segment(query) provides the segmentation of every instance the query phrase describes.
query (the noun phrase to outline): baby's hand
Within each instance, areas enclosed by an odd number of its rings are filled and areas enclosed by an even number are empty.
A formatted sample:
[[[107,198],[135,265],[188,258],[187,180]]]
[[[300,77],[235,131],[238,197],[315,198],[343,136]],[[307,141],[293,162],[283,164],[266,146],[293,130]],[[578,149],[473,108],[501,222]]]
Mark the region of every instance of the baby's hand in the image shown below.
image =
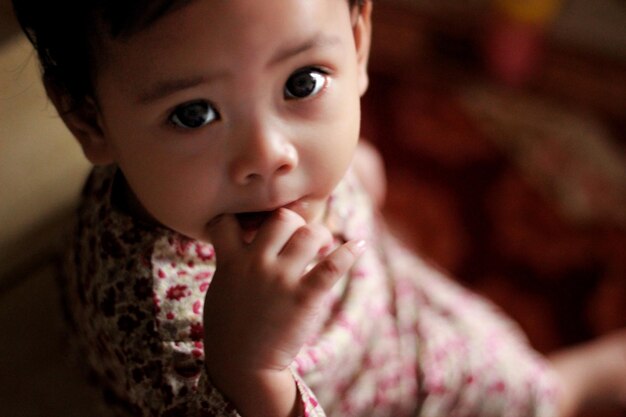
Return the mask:
[[[316,320],[326,294],[336,281],[347,272],[364,249],[362,242],[350,241],[321,259],[310,271],[305,273],[305,268],[332,243],[332,236],[325,227],[315,224],[307,225],[299,215],[287,209],[279,209],[262,225],[252,242],[246,243],[241,237],[239,226],[234,216],[225,214],[211,226],[210,234],[217,254],[217,270],[207,294],[204,311],[205,349],[210,377],[221,380],[272,371],[285,371],[316,326]]]

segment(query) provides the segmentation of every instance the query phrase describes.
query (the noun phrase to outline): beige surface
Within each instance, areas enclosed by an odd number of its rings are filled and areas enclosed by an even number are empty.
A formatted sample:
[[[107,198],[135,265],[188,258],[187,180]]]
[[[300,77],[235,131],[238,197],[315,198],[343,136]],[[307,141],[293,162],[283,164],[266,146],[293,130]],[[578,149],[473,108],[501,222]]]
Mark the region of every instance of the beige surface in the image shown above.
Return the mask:
[[[6,271],[16,264],[27,262],[29,256],[23,252],[31,247],[38,252],[46,249],[52,236],[50,223],[56,224],[71,208],[86,174],[88,166],[78,147],[46,98],[40,79],[36,60],[30,45],[23,36],[14,36],[0,46],[0,285]],[[45,227],[49,232],[39,232]]]
[[[0,347],[0,416],[12,417],[85,417],[96,416],[92,405],[98,402],[100,395],[96,389],[87,384],[81,373],[70,364],[60,307],[57,298],[58,293],[53,278],[53,268],[47,267],[35,272],[18,287],[0,296],[0,329],[2,336]]]
[[[0,0],[0,335],[0,416],[41,417],[74,417],[94,416],[93,405],[99,396],[86,382],[82,375],[69,364],[60,305],[54,280],[54,269],[51,263],[88,167],[80,151],[47,100],[40,82],[38,69],[30,44],[16,31],[17,25],[12,19],[7,0]]]

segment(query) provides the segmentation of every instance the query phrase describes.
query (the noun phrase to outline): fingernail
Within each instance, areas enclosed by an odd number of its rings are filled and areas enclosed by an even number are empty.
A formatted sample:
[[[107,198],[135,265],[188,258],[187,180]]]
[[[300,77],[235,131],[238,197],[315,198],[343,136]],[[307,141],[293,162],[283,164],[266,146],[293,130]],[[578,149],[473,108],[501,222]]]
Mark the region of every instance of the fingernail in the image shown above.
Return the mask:
[[[362,239],[360,239],[355,243],[354,248],[355,252],[360,255],[361,254],[364,252],[367,246],[367,244],[366,240]]]

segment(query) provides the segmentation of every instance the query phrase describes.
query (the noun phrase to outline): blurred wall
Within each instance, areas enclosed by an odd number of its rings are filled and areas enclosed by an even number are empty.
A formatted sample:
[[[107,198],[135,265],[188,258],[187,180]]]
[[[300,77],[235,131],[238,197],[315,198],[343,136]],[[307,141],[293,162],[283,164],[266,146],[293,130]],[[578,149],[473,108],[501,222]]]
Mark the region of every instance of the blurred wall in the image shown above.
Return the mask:
[[[49,259],[59,237],[59,232],[71,212],[78,192],[87,172],[87,165],[77,145],[48,101],[41,83],[38,65],[31,46],[20,32],[6,0],[0,3],[0,88],[0,291],[20,281],[33,268]]]

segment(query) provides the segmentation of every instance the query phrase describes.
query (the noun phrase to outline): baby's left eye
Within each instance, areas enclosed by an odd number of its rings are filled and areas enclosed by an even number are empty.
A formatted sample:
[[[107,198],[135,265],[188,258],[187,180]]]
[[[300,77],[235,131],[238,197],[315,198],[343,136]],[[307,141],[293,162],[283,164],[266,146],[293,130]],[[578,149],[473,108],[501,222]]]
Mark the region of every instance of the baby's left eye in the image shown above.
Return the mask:
[[[284,95],[286,99],[301,99],[317,95],[325,85],[327,81],[327,74],[322,70],[315,68],[308,68],[299,70],[290,76],[287,81],[284,88]]]

